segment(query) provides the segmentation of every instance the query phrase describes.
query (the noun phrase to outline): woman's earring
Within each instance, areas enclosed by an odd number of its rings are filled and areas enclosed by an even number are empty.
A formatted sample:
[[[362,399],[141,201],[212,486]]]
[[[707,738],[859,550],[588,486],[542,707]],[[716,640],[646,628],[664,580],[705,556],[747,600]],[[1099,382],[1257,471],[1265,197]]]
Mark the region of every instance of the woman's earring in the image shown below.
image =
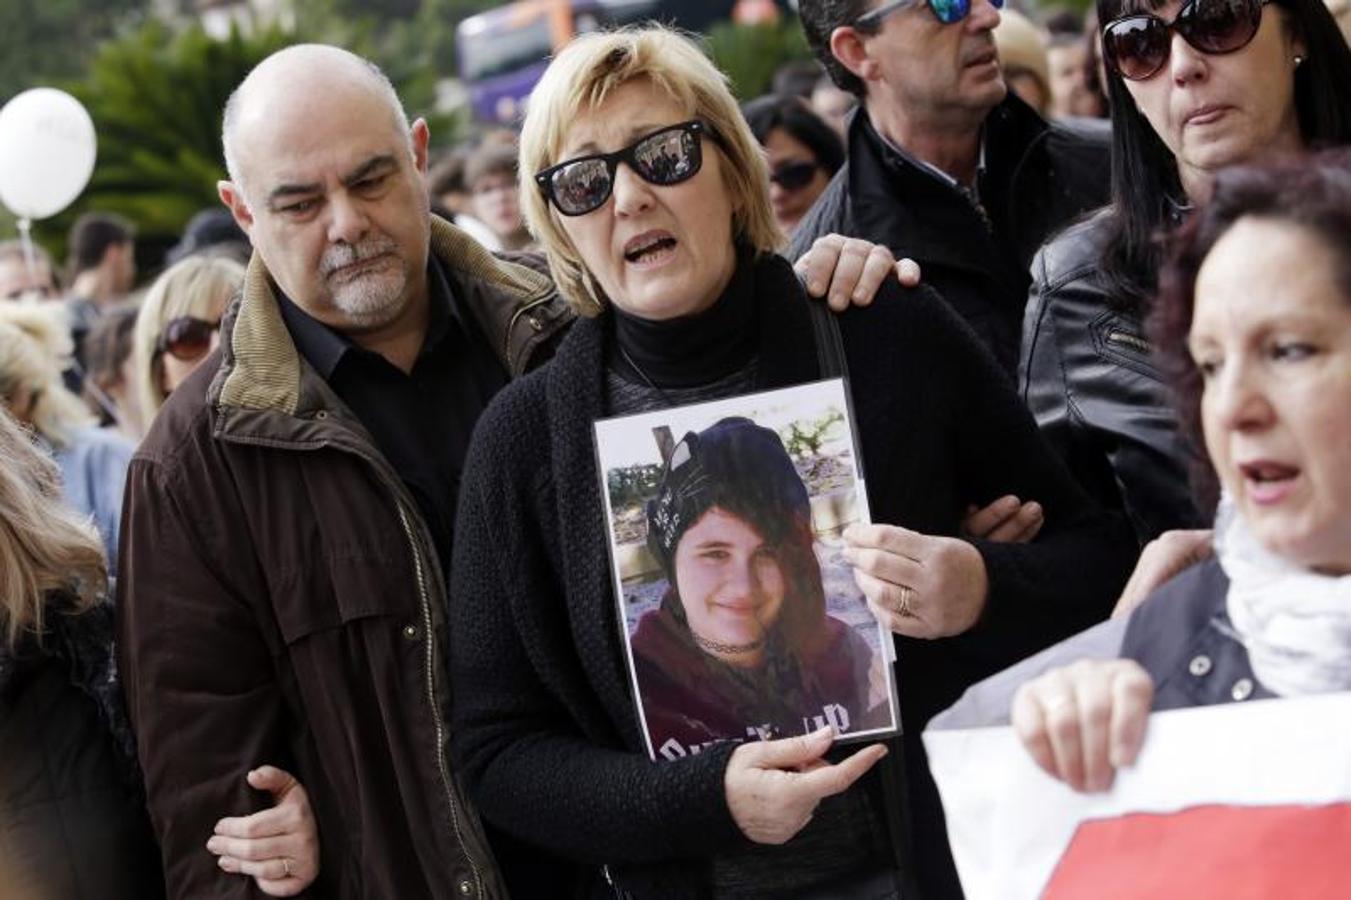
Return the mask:
[[[1300,66],[1304,60],[1304,57],[1301,55],[1295,55],[1294,58],[1294,65],[1296,68]]]

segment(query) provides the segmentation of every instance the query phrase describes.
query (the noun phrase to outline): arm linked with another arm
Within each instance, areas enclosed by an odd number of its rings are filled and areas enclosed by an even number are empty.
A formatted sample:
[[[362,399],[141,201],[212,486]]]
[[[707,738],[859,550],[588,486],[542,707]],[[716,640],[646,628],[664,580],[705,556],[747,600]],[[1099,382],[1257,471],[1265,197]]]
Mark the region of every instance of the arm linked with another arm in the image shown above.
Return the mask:
[[[198,527],[201,520],[188,514],[175,487],[155,462],[137,457],[129,468],[124,506],[117,618],[119,661],[153,826],[160,844],[169,897],[245,898],[262,896],[253,879],[222,872],[205,845],[221,815],[252,813],[267,804],[245,781],[248,770],[261,762],[285,760],[284,709],[274,676],[272,654],[259,633],[254,614],[228,572],[237,571],[235,549],[221,556],[207,551]],[[227,516],[227,507],[205,507],[215,497],[196,497],[196,505]]]

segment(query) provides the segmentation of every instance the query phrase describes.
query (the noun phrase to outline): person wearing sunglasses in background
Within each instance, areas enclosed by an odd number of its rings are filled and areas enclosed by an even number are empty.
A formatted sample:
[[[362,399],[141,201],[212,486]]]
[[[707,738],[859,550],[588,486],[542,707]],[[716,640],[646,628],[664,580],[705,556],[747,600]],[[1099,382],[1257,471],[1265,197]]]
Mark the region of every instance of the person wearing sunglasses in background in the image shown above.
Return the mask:
[[[837,84],[860,98],[864,109],[852,119],[847,141],[848,162],[795,232],[789,255],[799,254],[828,231],[873,241],[920,263],[925,279],[969,323],[1011,375],[1016,369],[1019,336],[1029,283],[1028,266],[1036,250],[1055,229],[1107,200],[1103,174],[1108,164],[1106,137],[1046,122],[1006,88],[993,36],[1004,0],[802,0],[798,7],[811,49]]]
[[[151,286],[140,308],[135,327],[133,361],[136,383],[134,387],[140,418],[140,434],[145,433],[166,399],[198,366],[218,344],[220,322],[228,302],[243,283],[245,268],[228,257],[190,256],[167,269]]]
[[[1321,0],[1172,0],[1148,11],[1125,0],[1101,0],[1098,5],[1113,127],[1112,203],[1108,208],[1059,235],[1038,254],[1025,321],[1020,375],[1021,392],[1045,434],[1089,492],[1105,505],[1126,510],[1142,544],[1170,529],[1200,528],[1215,512],[1209,500],[1200,510],[1189,487],[1189,471],[1198,452],[1179,436],[1174,409],[1154,363],[1142,323],[1156,287],[1158,232],[1176,227],[1193,205],[1208,199],[1217,173],[1224,167],[1351,141],[1351,52]],[[1169,572],[1208,548],[1206,532],[1171,533],[1151,551],[1178,560],[1163,565]]]
[[[798,97],[768,94],[744,104],[742,110],[753,134],[766,151],[770,174],[770,197],[776,223],[785,234],[791,236],[798,223],[825,190],[830,180],[844,163],[844,150],[839,136]]]

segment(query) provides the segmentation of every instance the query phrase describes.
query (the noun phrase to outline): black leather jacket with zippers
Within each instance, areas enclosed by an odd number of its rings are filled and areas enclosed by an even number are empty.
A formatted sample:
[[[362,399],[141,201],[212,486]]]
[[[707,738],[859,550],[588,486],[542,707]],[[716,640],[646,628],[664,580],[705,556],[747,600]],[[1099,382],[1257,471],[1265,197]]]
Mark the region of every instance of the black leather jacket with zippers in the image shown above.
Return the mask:
[[[1180,432],[1168,390],[1154,364],[1140,312],[1110,298],[1099,264],[1108,229],[1110,211],[1104,210],[1066,230],[1041,249],[1032,265],[1033,284],[1024,321],[1019,372],[1020,392],[1043,433],[1087,491],[1106,507],[1124,509],[1142,545],[1168,528],[1201,527],[1205,519],[1196,508],[1187,477],[1194,456]]]

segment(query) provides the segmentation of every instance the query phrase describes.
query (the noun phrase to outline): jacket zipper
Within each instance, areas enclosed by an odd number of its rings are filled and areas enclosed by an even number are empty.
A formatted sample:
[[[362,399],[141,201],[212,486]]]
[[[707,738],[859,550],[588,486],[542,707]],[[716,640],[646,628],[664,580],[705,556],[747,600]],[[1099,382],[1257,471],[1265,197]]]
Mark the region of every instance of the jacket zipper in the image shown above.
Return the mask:
[[[988,233],[993,235],[995,230],[993,220],[973,189],[964,185],[958,185],[957,189],[977,215]]]
[[[612,893],[616,900],[633,900],[633,895],[627,890],[623,888],[615,882],[612,873],[608,864],[603,864],[601,868],[604,877],[611,890]]]
[[[1120,344],[1147,355],[1152,352],[1151,346],[1145,339],[1125,331],[1113,330],[1108,333],[1107,338],[1108,343]]]
[[[443,750],[445,735],[441,714],[437,704],[434,683],[434,636],[430,603],[427,591],[422,557],[402,502],[396,500],[400,521],[413,553],[424,631],[425,655],[426,697],[432,713],[435,727],[435,752],[438,768],[449,806],[452,827],[457,840],[464,849],[479,897],[483,896],[483,886],[480,873],[461,831],[453,792]]]
[[[526,303],[517,309],[510,318],[503,346],[503,358],[507,360],[510,367],[514,361],[510,357],[511,337],[520,318],[532,310],[548,302],[552,292],[546,292],[542,297]]]

